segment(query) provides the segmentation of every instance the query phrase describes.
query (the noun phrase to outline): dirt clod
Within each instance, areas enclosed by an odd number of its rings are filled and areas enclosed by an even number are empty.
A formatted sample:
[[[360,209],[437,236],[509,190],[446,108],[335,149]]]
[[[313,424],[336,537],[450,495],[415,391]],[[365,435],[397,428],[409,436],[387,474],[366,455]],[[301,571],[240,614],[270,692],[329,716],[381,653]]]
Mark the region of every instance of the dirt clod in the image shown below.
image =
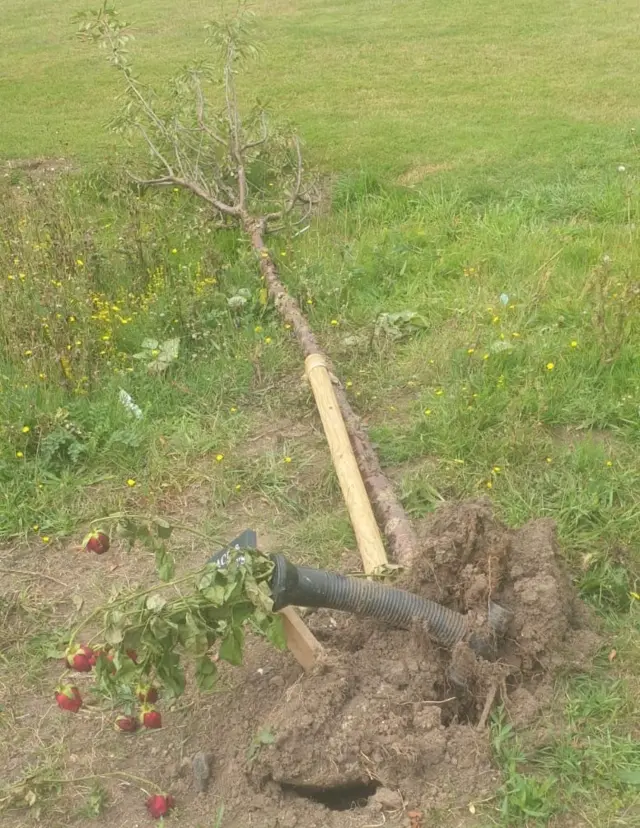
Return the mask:
[[[544,520],[511,531],[496,521],[486,501],[444,505],[419,527],[420,551],[411,570],[395,576],[394,584],[468,615],[472,633],[491,638],[490,605],[497,604],[508,612],[505,632],[495,636],[487,659],[465,640],[449,651],[437,645],[417,622],[410,630],[393,629],[381,622],[327,610],[308,611],[305,619],[326,650],[322,660],[306,675],[288,652],[275,651],[265,639],[249,638],[241,668],[219,663],[219,682],[214,694],[200,694],[193,688],[166,714],[164,729],[127,741],[108,727],[100,737],[118,771],[149,779],[176,798],[186,828],[210,823],[223,813],[223,828],[363,828],[375,825],[414,828],[435,824],[450,828],[444,814],[455,814],[454,826],[479,802],[491,798],[502,781],[492,759],[489,722],[492,711],[501,703],[508,721],[518,728],[532,724],[537,743],[546,744],[553,726],[546,719],[536,720],[551,700],[555,674],[586,668],[599,642],[589,615],[563,570],[552,522]],[[70,720],[17,708],[16,722],[41,719],[51,741],[64,737],[71,757],[87,756],[87,728],[91,711],[82,711]],[[112,824],[129,826],[131,809],[137,807],[138,790],[115,781],[109,789]],[[18,759],[5,762],[11,780],[23,774]],[[200,751],[208,759],[202,773],[193,760]],[[104,765],[96,753],[88,772],[100,772]],[[47,822],[53,828],[69,824],[63,815]],[[260,545],[270,552],[267,534]],[[348,559],[342,571],[356,569]]]
[[[397,631],[377,622],[320,610],[306,616],[310,627],[326,646],[327,657],[312,674],[286,678],[276,663],[287,655],[276,655],[275,673],[284,677],[282,684],[260,678],[249,662],[241,680],[225,700],[219,721],[218,744],[231,746],[213,786],[225,794],[226,813],[233,813],[236,806],[245,810],[235,825],[365,826],[372,823],[372,814],[384,811],[388,824],[405,825],[409,811],[427,815],[433,809],[461,806],[492,793],[499,781],[493,766],[486,723],[493,706],[501,701],[514,724],[528,724],[549,699],[555,670],[584,667],[599,642],[560,562],[553,522],[535,521],[514,532],[497,523],[487,502],[479,501],[441,507],[420,529],[422,553],[399,585],[486,622],[489,600],[510,611],[506,633],[495,642],[496,656],[492,662],[481,659],[464,641],[450,652],[437,647],[420,629]],[[274,735],[247,760],[239,750],[249,713],[254,728]],[[260,820],[253,822],[246,819],[246,802],[263,796]]]

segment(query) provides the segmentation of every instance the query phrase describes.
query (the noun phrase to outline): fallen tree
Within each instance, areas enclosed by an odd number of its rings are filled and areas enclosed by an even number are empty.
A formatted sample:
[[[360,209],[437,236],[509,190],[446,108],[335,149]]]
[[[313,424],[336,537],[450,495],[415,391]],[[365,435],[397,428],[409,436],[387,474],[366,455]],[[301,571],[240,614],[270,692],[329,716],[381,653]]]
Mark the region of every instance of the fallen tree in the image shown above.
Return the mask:
[[[178,187],[191,193],[210,207],[219,228],[240,227],[255,251],[268,293],[282,319],[291,325],[305,358],[320,353],[332,368],[296,299],[286,290],[265,240],[267,234],[304,225],[318,199],[313,183],[307,183],[299,138],[290,130],[275,129],[260,105],[241,116],[235,78],[244,64],[259,53],[252,36],[254,17],[244,6],[230,19],[208,24],[206,40],[217,60],[191,66],[171,81],[169,94],[162,99],[135,75],[127,48],[132,37],[128,25],[121,21],[116,10],[105,2],[98,12],[81,16],[79,35],[98,44],[106,52],[110,63],[120,72],[124,83],[124,107],[112,126],[119,131],[137,135],[150,152],[151,170],[147,176],[129,174],[138,187]],[[409,520],[379,462],[363,424],[351,406],[343,385],[331,370],[336,398],[375,514],[394,560],[403,565],[410,564],[417,547],[417,538]],[[219,83],[219,101],[212,102],[208,93],[216,79]]]

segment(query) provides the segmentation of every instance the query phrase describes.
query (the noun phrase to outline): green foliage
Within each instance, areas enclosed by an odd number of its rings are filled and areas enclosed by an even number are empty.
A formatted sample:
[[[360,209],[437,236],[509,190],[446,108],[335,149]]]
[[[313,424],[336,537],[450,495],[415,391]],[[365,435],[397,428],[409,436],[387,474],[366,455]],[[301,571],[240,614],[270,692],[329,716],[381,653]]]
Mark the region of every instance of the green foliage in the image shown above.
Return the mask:
[[[240,111],[236,76],[249,59],[258,55],[253,14],[242,3],[229,18],[207,24],[206,43],[214,52],[214,62],[194,62],[168,82],[167,88],[160,93],[141,83],[134,72],[128,53],[128,28],[106,1],[99,10],[80,15],[79,38],[96,43],[108,53],[109,62],[121,72],[124,83],[123,108],[111,127],[126,137],[140,139],[153,160],[151,174],[144,179],[136,179],[141,186],[155,185],[182,188],[197,196],[223,220],[221,226],[228,227],[230,219],[241,221],[247,231],[251,217],[282,220],[295,208],[300,193],[302,174],[302,161],[298,139],[285,129],[269,126],[265,109],[259,103],[245,114]],[[216,78],[220,78],[220,89],[216,89]]]
[[[90,819],[94,819],[100,816],[105,810],[108,804],[108,793],[100,783],[94,782],[88,794],[85,804],[80,810],[80,815]]]
[[[524,763],[525,759],[512,727],[504,720],[504,713],[500,712],[492,720],[492,743],[496,758],[502,769],[504,780],[498,794],[500,802],[500,813],[505,826],[532,824],[531,820],[538,824],[545,824],[558,807],[550,793],[558,781],[552,777],[538,778],[530,774],[522,773],[518,768]]]
[[[144,523],[127,517],[118,523],[118,534],[133,543],[140,542],[155,553],[157,574],[164,583],[150,588],[119,592],[111,596],[107,606],[94,612],[74,630],[71,645],[85,626],[102,614],[101,629],[93,638],[105,642],[107,650],[102,649],[95,668],[96,687],[100,693],[130,711],[135,704],[135,684],[151,679],[164,687],[170,696],[179,696],[184,692],[185,682],[183,660],[185,656],[194,661],[196,681],[201,690],[209,691],[215,686],[217,670],[213,656],[234,665],[242,664],[246,625],[282,649],[285,645],[281,619],[274,612],[269,586],[274,564],[269,557],[249,550],[231,554],[229,562],[222,567],[210,562],[195,572],[173,579],[173,559],[165,542],[170,538],[173,527],[169,522],[158,518]]]
[[[253,738],[247,752],[247,760],[250,764],[256,759],[262,747],[266,745],[272,745],[275,741],[275,735],[269,728],[263,728]]]

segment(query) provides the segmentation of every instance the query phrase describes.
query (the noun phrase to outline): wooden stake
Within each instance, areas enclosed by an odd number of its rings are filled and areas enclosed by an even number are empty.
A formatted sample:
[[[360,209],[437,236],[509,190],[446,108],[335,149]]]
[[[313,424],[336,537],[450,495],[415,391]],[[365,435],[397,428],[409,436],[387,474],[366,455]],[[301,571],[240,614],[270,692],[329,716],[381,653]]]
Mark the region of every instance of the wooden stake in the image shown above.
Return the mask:
[[[314,666],[318,657],[323,651],[322,646],[308,628],[302,619],[292,607],[286,607],[280,611],[283,621],[284,630],[287,641],[288,648],[306,672]]]
[[[364,571],[368,574],[387,563],[387,557],[381,537],[339,407],[324,357],[320,354],[310,354],[305,361],[306,375],[311,386],[329,446],[333,462],[356,537],[359,552],[362,558]]]

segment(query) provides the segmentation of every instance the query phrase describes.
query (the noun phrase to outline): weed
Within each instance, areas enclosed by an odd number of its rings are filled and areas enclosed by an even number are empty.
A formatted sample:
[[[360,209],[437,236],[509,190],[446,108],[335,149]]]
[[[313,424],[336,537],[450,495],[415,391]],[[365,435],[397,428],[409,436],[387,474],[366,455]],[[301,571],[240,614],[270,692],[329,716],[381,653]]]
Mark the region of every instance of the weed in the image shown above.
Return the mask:
[[[86,801],[83,806],[79,809],[79,814],[84,817],[94,819],[102,814],[107,806],[108,802],[108,795],[106,790],[98,783],[94,783],[91,788],[87,796]]]
[[[253,739],[247,751],[247,760],[250,765],[256,758],[262,746],[273,744],[275,741],[275,736],[272,731],[267,728],[264,728],[259,731]]]

